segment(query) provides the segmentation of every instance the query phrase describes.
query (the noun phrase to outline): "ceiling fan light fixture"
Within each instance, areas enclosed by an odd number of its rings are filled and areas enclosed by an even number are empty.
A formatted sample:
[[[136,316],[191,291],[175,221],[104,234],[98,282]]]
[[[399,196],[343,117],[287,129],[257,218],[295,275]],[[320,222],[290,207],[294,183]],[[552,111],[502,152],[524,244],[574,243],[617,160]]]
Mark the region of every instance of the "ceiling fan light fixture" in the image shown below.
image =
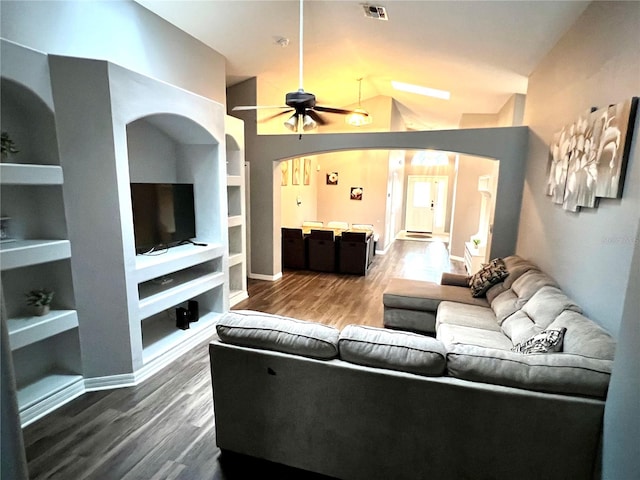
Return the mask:
[[[303,117],[303,122],[302,126],[304,131],[312,130],[313,129],[317,127],[317,123],[310,115],[306,114]]]
[[[345,118],[346,123],[352,126],[358,127],[366,125],[372,123],[372,118],[367,111],[362,108],[361,103],[361,94],[362,78],[358,78],[359,85],[358,104],[358,108],[354,109],[352,113],[348,114]]]
[[[372,123],[372,117],[364,109],[358,108],[351,113],[346,116],[345,120],[347,124],[357,127],[367,125]]]
[[[288,120],[284,122],[284,126],[288,129],[292,131],[297,131],[298,121],[298,116],[295,112]]]

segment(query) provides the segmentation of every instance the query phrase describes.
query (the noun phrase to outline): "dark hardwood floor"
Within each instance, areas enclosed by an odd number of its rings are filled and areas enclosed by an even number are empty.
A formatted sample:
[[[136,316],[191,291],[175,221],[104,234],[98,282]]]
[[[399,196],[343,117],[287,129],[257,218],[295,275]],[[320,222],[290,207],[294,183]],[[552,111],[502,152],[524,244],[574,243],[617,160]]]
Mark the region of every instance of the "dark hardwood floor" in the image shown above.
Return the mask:
[[[137,387],[87,393],[24,429],[24,438],[31,479],[169,480],[224,480],[272,477],[282,479],[319,479],[323,477],[235,455],[220,456],[215,439],[210,372],[208,360],[208,340]],[[449,262],[445,245],[440,242],[396,241],[386,255],[377,255],[367,277],[285,270],[282,280],[275,282],[249,280],[249,298],[233,308],[257,310],[326,323],[340,328],[352,322],[382,327],[382,292],[392,276],[438,281],[442,271],[464,272],[461,262]]]

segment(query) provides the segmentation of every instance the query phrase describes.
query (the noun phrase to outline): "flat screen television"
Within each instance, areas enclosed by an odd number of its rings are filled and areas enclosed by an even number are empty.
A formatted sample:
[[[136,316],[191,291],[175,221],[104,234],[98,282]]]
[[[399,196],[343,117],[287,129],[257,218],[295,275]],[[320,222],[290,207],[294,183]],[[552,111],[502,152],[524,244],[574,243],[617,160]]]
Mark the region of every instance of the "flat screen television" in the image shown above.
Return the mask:
[[[193,184],[175,183],[131,183],[131,191],[134,229],[136,253],[144,253],[175,246],[196,237],[194,197]]]

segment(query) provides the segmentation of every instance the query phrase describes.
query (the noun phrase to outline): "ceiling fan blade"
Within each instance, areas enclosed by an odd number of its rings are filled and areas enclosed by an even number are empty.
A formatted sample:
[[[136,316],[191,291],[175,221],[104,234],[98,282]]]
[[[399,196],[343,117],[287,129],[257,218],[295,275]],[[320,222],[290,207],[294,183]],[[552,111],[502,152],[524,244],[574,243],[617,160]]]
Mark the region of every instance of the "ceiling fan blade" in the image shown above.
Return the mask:
[[[352,110],[348,110],[329,107],[324,107],[316,105],[314,108],[315,110],[329,113],[342,114],[347,114],[354,113],[354,111]]]
[[[262,122],[266,122],[274,119],[283,115],[289,114],[295,111],[293,109],[289,109],[284,111],[276,113],[270,116],[263,118],[259,120],[262,124]]]
[[[236,106],[232,108],[232,111],[257,110],[258,109],[288,109],[291,107],[285,106]]]
[[[326,125],[327,121],[322,118],[314,109],[307,109],[307,114],[319,125]]]

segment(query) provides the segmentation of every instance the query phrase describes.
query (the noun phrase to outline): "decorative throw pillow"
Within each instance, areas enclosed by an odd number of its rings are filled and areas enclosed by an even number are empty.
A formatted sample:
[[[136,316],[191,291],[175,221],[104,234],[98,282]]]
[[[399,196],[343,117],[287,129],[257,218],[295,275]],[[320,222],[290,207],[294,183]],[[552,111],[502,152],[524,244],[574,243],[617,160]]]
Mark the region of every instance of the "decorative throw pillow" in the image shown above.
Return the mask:
[[[503,281],[509,274],[506,268],[505,262],[500,258],[496,258],[486,264],[484,264],[480,270],[469,278],[469,285],[473,297],[483,297],[489,288]]]
[[[518,353],[530,354],[531,353],[538,353],[561,352],[565,333],[567,329],[563,327],[559,329],[549,329],[537,334],[526,340],[515,345],[511,350]]]

